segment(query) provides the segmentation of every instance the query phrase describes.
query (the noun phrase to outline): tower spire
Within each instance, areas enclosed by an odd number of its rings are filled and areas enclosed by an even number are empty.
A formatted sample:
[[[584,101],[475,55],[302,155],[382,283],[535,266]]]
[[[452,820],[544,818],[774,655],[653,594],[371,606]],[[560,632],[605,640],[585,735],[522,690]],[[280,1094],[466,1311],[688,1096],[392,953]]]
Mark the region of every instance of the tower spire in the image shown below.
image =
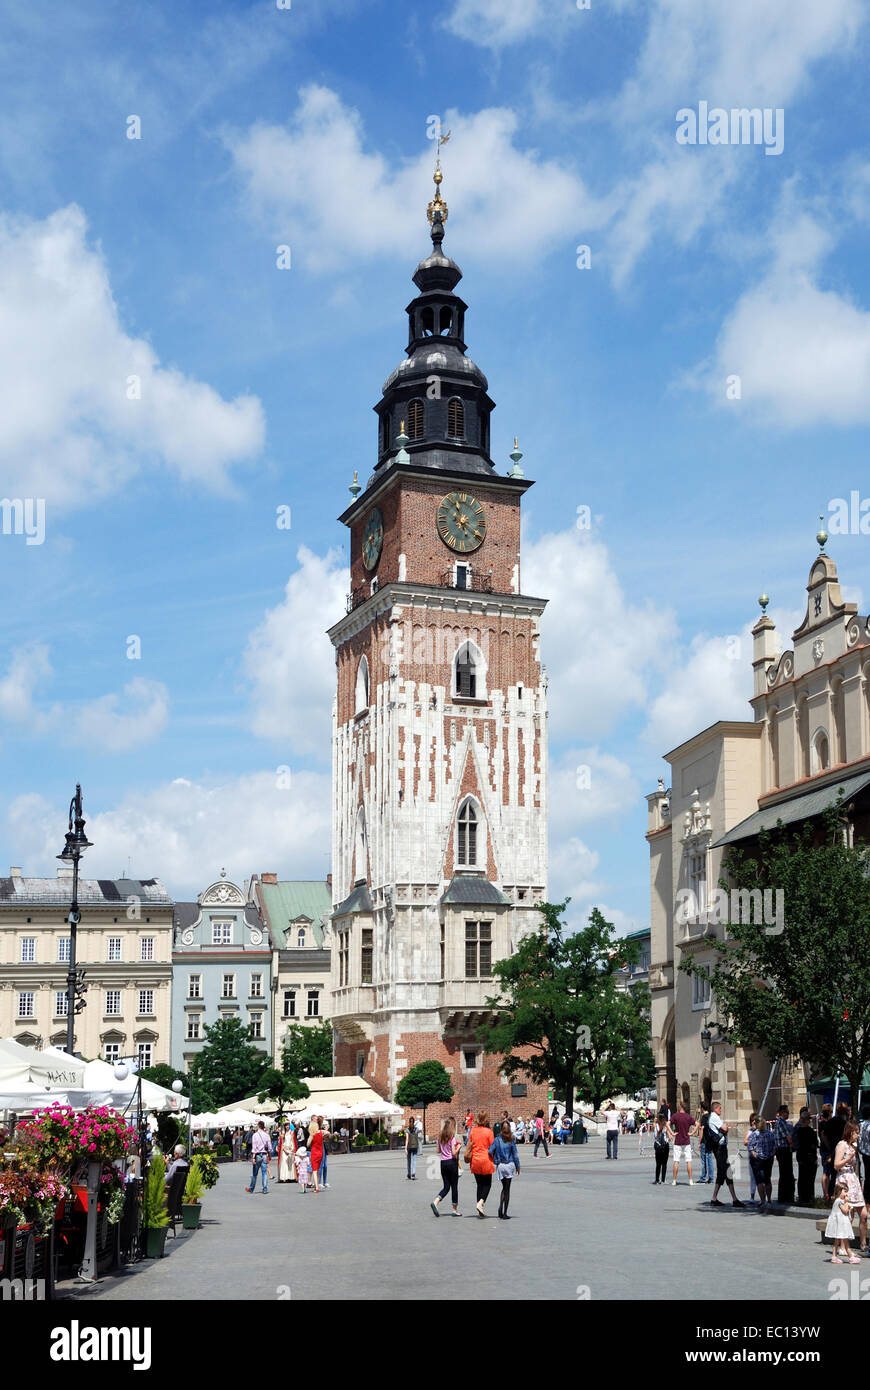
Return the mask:
[[[433,181],[435,185],[435,194],[427,207],[427,218],[430,225],[433,244],[439,250],[444,234],[444,228],[448,215],[448,207],[441,195],[440,187],[443,180],[440,157],[440,149],[449,140],[451,132],[441,133],[440,128],[436,141],[436,154]]]

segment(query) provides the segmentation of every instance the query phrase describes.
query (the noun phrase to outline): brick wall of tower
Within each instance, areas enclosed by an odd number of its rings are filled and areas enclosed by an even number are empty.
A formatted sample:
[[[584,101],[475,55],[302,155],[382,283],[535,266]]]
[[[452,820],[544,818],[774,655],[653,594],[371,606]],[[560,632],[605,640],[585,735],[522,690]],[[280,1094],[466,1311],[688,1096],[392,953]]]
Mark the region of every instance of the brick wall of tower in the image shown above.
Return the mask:
[[[405,477],[397,478],[394,486],[372,503],[381,510],[384,524],[384,539],[379,564],[373,572],[365,568],[362,557],[366,523],[372,507],[367,507],[351,527],[351,588],[357,588],[368,583],[376,573],[381,586],[399,578],[399,554],[406,554],[406,577],[414,582],[438,585],[443,573],[451,567],[455,559],[468,560],[474,572],[492,574],[494,591],[504,593],[513,592],[514,571],[520,559],[520,496],[487,486],[484,478],[469,477],[466,482],[456,483],[446,476],[444,481]],[[441,540],[436,527],[437,508],[443,497],[453,490],[467,492],[484,506],[486,517],[486,536],[479,548],[467,556],[457,555]]]
[[[493,1121],[506,1109],[514,1119],[519,1115],[529,1119],[540,1108],[548,1112],[548,1087],[531,1083],[528,1078],[518,1078],[527,1088],[527,1096],[520,1098],[511,1098],[511,1083],[498,1073],[499,1058],[482,1055],[479,1071],[467,1072],[462,1070],[462,1049],[476,1044],[475,1036],[444,1038],[435,1032],[401,1033],[397,1043],[397,1056],[404,1064],[400,1069],[401,1076],[420,1061],[440,1060],[450,1074],[454,1089],[454,1097],[450,1103],[433,1105],[427,1108],[427,1130],[430,1138],[436,1134],[444,1118],[452,1114],[460,1125],[466,1109],[470,1107],[476,1116],[484,1108]],[[387,1034],[377,1034],[367,1053],[365,1078],[379,1094],[391,1101],[395,1098],[388,1086],[389,1038]],[[355,1074],[357,1053],[364,1047],[338,1042],[336,1048],[336,1074]],[[410,1111],[406,1108],[403,1117],[406,1121]]]
[[[450,690],[454,656],[465,641],[473,641],[479,649],[486,664],[486,690],[506,692],[521,683],[528,692],[530,704],[541,677],[534,623],[528,617],[509,615],[474,615],[463,621],[458,614],[446,612],[435,616],[431,611],[413,606],[406,607],[397,625],[400,681]],[[390,651],[390,621],[383,612],[361,631],[343,641],[337,652],[337,718],[339,727],[355,717],[357,668],[364,654],[369,664],[371,701],[378,685],[389,679]],[[473,713],[475,705],[463,706]]]

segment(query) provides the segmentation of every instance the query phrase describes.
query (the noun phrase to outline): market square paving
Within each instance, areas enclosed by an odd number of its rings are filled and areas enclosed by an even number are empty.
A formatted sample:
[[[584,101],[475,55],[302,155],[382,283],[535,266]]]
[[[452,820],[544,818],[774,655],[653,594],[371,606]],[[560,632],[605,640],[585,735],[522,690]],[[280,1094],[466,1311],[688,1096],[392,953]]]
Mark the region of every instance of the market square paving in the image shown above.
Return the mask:
[[[510,1224],[496,1219],[497,1193],[490,1195],[485,1221],[475,1216],[473,1181],[467,1171],[460,1180],[461,1221],[450,1217],[448,1206],[436,1221],[428,1205],[441,1183],[433,1147],[421,1154],[416,1183],[406,1180],[404,1154],[391,1152],[329,1158],[329,1191],[302,1196],[295,1184],[270,1183],[268,1195],[245,1193],[251,1167],[244,1164],[223,1165],[219,1184],[206,1196],[201,1230],[166,1241],[167,1257],[132,1265],[87,1290],[62,1282],[57,1295],[80,1303],[148,1300],[479,1299],[625,1300],[830,1300],[829,1283],[838,1273],[811,1220],[759,1214],[754,1208],[710,1210],[708,1186],[689,1186],[682,1172],[678,1186],[653,1187],[653,1159],[637,1155],[637,1141],[621,1140],[618,1161],[605,1160],[603,1139],[592,1138],[587,1145],[553,1149],[549,1159],[521,1150],[523,1169],[512,1195]],[[746,1179],[737,1183],[738,1196],[749,1199]],[[859,1274],[870,1277],[870,1261],[862,1261]]]

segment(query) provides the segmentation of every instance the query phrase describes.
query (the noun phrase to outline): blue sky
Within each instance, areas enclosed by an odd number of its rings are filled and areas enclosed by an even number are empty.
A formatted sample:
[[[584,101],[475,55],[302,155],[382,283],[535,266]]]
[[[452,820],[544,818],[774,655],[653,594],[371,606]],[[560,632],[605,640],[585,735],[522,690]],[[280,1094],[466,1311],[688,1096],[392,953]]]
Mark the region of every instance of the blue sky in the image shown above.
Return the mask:
[[[453,132],[444,154],[448,252],[463,266],[469,352],[487,374],[494,400],[493,455],[505,472],[514,433],[535,486],[525,501],[524,589],[551,598],[543,636],[551,699],[551,895],[572,894],[578,913],[598,902],[621,925],[640,925],[649,911],[644,792],[654,788],[664,752],[717,718],[749,716],[749,629],[765,587],[786,640],[803,598],[819,511],[863,484],[870,405],[870,291],[865,250],[870,204],[865,95],[868,25],[859,1],[653,0],[447,0],[444,6],[316,0],[207,6],[84,4],[47,10],[9,0],[0,45],[0,484],[3,496],[46,499],[45,543],[1,535],[0,741],[6,861],[51,874],[75,780],[83,781],[92,840],[89,872],[157,874],[178,897],[200,891],[220,870],[317,877],[329,867],[329,719],[334,665],[324,629],[344,610],[346,535],[337,522],[354,468],[364,481],[377,455],[373,403],[403,353],[411,271],[426,248],[434,114]],[[700,105],[782,109],[785,148],[676,144],[676,111]],[[868,569],[865,536],[832,545],[848,597],[860,600]],[[573,523],[584,504],[596,519],[587,533]],[[290,245],[292,268],[277,269],[277,246]],[[275,526],[279,505],[292,508],[290,531]],[[740,400],[725,399],[729,375],[740,376]],[[578,764],[591,767],[590,789],[576,787]],[[590,246],[591,268],[577,269],[577,246]],[[127,139],[130,116],[140,117],[141,139]]]

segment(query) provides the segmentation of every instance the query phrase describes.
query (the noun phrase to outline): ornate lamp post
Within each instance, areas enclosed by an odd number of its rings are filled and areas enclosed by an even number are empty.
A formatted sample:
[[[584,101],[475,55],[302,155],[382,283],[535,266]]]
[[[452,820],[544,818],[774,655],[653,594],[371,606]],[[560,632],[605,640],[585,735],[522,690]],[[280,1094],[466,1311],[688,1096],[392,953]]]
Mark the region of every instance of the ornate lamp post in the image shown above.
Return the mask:
[[[82,812],[82,796],[80,784],[76,784],[76,793],[70,804],[69,815],[69,827],[63,852],[56,857],[65,864],[73,863],[72,903],[68,918],[70,929],[70,943],[69,966],[67,977],[67,1052],[72,1056],[74,1052],[74,1039],[75,1017],[86,1005],[82,996],[86,989],[83,978],[79,979],[76,968],[76,947],[77,929],[81,915],[78,903],[78,879],[79,861],[84,851],[93,844],[87,838],[84,831],[85,821]]]

